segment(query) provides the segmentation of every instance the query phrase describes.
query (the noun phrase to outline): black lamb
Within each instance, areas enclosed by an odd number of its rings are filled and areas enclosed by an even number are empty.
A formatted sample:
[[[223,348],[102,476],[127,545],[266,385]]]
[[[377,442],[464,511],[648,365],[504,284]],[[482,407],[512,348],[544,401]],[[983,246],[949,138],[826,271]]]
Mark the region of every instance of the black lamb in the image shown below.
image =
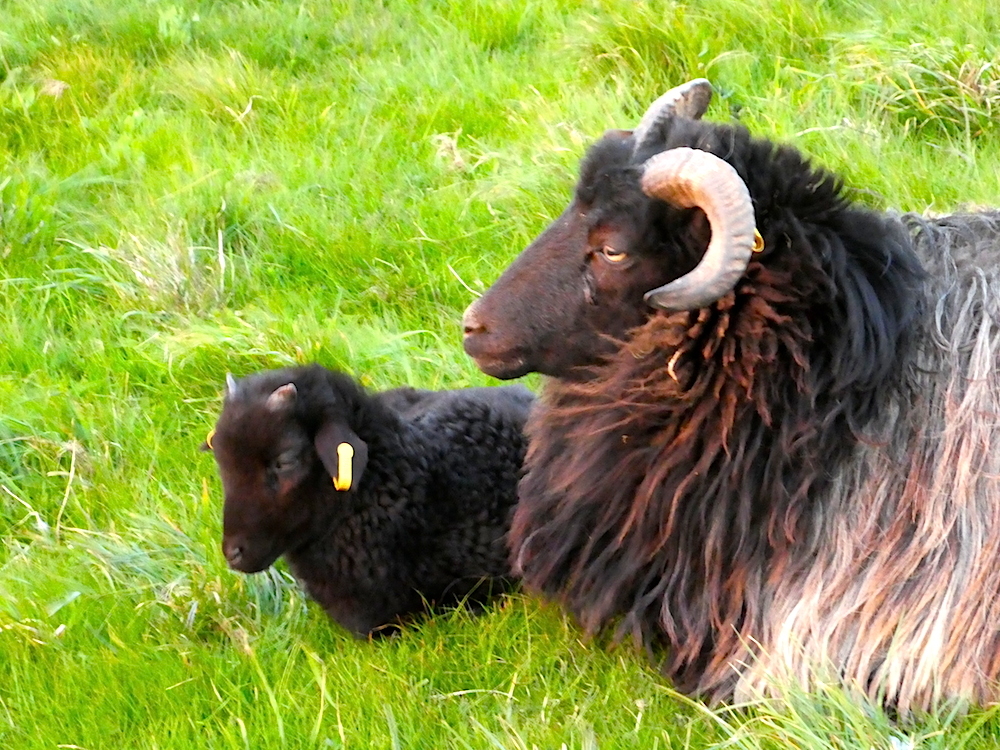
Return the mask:
[[[506,544],[526,443],[522,430],[533,400],[531,392],[521,386],[432,391],[401,388],[370,394],[347,375],[316,365],[257,373],[237,381],[228,376],[223,409],[210,440],[224,488],[223,553],[232,569],[248,573],[262,571],[282,555],[308,594],[338,623],[359,636],[374,634],[434,605],[481,604],[513,584]]]

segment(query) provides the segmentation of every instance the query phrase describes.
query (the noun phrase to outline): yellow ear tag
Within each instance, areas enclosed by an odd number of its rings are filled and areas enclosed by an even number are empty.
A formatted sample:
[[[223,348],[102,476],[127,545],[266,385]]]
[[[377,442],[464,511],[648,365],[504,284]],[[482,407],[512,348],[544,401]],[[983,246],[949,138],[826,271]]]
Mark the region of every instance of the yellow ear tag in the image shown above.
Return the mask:
[[[754,234],[754,244],[752,249],[754,253],[760,253],[764,248],[764,240],[762,236],[756,228]]]
[[[205,439],[205,443],[210,450],[213,450],[213,446],[212,441],[214,437],[215,433],[215,429],[210,430]]]
[[[352,483],[352,459],[354,455],[354,448],[348,443],[344,442],[339,444],[337,448],[338,458],[338,476],[332,479],[336,490],[341,491],[350,490]]]

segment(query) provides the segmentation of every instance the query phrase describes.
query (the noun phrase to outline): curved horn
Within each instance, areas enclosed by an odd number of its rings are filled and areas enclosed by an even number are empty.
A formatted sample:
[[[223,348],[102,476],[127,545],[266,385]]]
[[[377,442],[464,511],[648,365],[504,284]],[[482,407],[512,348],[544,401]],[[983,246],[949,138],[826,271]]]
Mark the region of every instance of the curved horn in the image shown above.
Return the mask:
[[[710,304],[731,290],[745,271],[755,243],[755,220],[752,202],[746,185],[732,166],[712,153],[688,148],[677,148],[655,155],[646,161],[641,182],[642,190],[649,196],[683,208],[699,207],[706,214],[711,228],[711,239],[702,259],[689,273],[645,294],[644,299],[651,306],[668,311],[699,309]]]
[[[664,121],[674,116],[697,120],[705,114],[712,97],[712,87],[707,79],[699,78],[670,89],[650,105],[640,122],[633,131],[634,142],[633,153],[636,153],[646,145],[650,135],[658,131],[658,126]]]

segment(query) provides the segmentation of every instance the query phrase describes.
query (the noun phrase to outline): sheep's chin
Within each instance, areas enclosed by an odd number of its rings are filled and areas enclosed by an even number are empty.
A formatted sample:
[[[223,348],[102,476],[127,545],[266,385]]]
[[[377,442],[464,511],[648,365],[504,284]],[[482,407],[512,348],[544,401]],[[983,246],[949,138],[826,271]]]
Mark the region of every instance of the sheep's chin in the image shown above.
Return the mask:
[[[531,366],[524,357],[515,357],[511,359],[494,358],[486,356],[472,356],[479,370],[490,376],[502,380],[509,380],[517,378],[533,371]]]

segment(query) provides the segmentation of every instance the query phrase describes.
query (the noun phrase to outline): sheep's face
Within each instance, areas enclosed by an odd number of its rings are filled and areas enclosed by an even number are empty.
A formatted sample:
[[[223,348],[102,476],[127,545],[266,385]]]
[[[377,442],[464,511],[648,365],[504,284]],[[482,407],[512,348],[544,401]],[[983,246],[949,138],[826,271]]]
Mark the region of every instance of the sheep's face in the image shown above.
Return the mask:
[[[594,146],[584,161],[576,193],[568,208],[520,255],[483,296],[471,305],[464,316],[464,348],[485,373],[506,380],[534,371],[563,378],[579,367],[594,364],[615,350],[629,330],[643,323],[653,313],[643,300],[644,293],[691,270],[711,237],[701,210],[682,211],[648,199],[638,187],[639,170],[632,164],[631,144],[611,134]]]
[[[242,403],[237,401],[227,404],[217,426],[213,441],[213,448],[224,490],[223,527],[223,552],[232,569],[249,573],[261,571],[269,566],[305,532],[312,512],[308,500],[316,493],[302,492],[305,486],[319,481],[322,470],[308,435],[292,416],[276,414],[261,403]]]

